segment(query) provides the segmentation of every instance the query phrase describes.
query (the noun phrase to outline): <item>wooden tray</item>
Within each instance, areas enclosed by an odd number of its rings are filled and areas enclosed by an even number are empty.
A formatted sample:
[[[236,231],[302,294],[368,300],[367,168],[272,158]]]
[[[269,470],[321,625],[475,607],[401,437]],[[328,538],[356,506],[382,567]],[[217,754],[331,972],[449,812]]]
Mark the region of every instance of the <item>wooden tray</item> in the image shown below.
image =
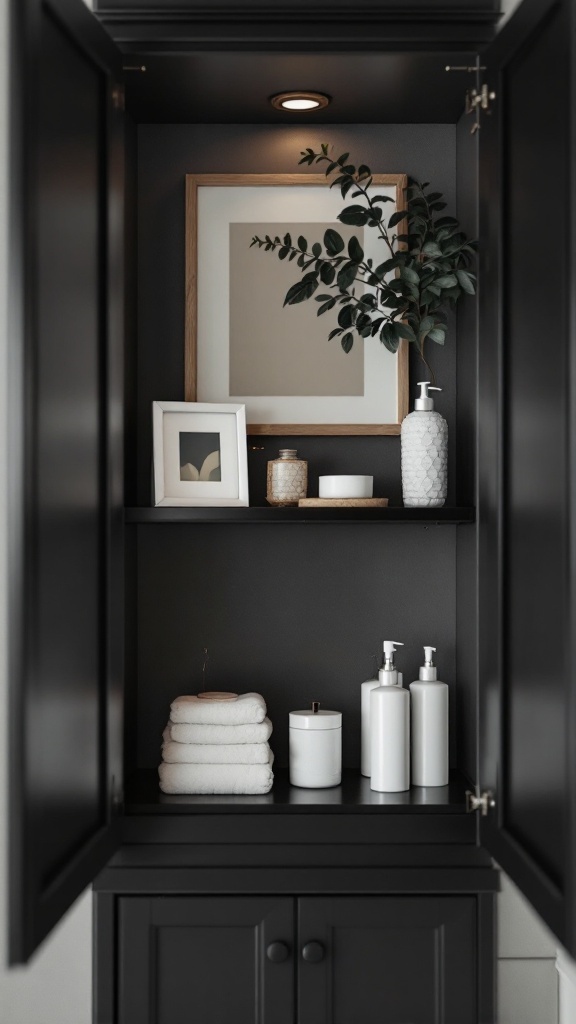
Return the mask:
[[[304,498],[299,500],[298,507],[310,508],[313,507],[326,508],[333,507],[341,507],[345,508],[350,507],[379,508],[387,507],[389,499],[385,498]]]

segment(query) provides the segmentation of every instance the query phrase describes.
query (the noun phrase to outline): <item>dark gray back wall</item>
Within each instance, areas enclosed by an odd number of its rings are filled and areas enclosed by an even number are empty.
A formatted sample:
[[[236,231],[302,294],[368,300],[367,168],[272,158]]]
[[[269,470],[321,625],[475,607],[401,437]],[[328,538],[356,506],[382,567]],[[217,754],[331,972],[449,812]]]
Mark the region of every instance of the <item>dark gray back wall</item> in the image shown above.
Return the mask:
[[[373,655],[381,652],[384,637],[406,643],[397,658],[406,685],[417,676],[424,643],[438,647],[439,677],[451,684],[452,719],[455,723],[455,572],[456,532],[467,527],[393,524],[227,525],[138,525],[139,652],[138,663],[138,766],[145,769],[158,765],[161,734],[169,716],[170,702],[181,693],[197,693],[202,687],[203,648],[210,650],[206,687],[241,692],[256,690],[265,696],[274,726],[272,745],[280,765],[287,765],[288,711],[308,706],[312,700],[343,712],[343,759],[346,766],[358,768],[360,751],[360,683],[373,676]],[[453,748],[458,738],[453,728]]]
[[[178,693],[198,691],[202,647],[209,646],[212,657],[209,686],[239,689],[258,688],[266,695],[275,724],[274,745],[280,764],[287,762],[287,712],[314,699],[345,712],[344,755],[348,765],[359,764],[359,684],[371,674],[371,658],[386,636],[409,644],[400,659],[408,682],[417,671],[423,643],[438,645],[440,676],[450,684],[455,708],[456,592],[456,527],[346,526],[142,526],[138,529],[138,765],[151,768],[158,762],[160,737],[172,700]],[[139,127],[138,200],[139,303],[136,430],[129,447],[137,456],[137,487],[127,500],[150,505],[151,437],[151,401],[183,399],[184,269],[184,177],[186,173],[296,172],[300,149],[326,141],[379,172],[402,172],[430,182],[447,197],[449,212],[455,213],[456,177],[456,130],[454,125],[378,125],[315,127],[143,125]],[[319,472],[374,472],[376,493],[388,495],[394,504],[401,503],[399,438],[305,438],[290,439],[309,460],[312,494]],[[451,439],[449,504],[456,501],[455,477],[456,339],[452,332],[444,349],[431,345],[430,360],[445,391],[437,405],[448,419]],[[251,504],[264,504],[266,461],[283,446],[283,438],[253,439],[264,451],[249,451]],[[412,359],[411,381],[422,379],[421,364]],[[453,763],[459,738],[453,728]]]
[[[137,435],[131,447],[138,457],[138,491],[129,495],[128,502],[146,505],[151,503],[151,404],[153,400],[184,400],[184,181],[186,173],[306,173],[298,164],[300,151],[309,145],[317,148],[323,140],[332,144],[337,154],[346,151],[380,173],[404,173],[432,182],[436,190],[443,192],[449,205],[447,212],[455,213],[456,177],[456,131],[454,125],[374,125],[316,126],[310,129],[255,125],[140,125],[139,130],[139,218],[138,398]],[[399,438],[298,438],[300,452],[310,460],[311,495],[319,472],[358,472],[375,474],[375,493],[386,495],[396,504],[401,504]],[[452,442],[455,436],[456,362],[455,332],[450,334],[445,348],[430,344],[430,360],[444,392],[437,404],[448,420]],[[267,458],[276,457],[279,447],[293,447],[296,442],[270,437],[256,443],[264,446],[264,452],[250,452],[250,504],[265,504],[265,470]],[[453,443],[449,463],[450,487],[448,503],[456,503]],[[425,379],[422,363],[412,358],[411,381]],[[315,303],[309,313],[315,316]]]

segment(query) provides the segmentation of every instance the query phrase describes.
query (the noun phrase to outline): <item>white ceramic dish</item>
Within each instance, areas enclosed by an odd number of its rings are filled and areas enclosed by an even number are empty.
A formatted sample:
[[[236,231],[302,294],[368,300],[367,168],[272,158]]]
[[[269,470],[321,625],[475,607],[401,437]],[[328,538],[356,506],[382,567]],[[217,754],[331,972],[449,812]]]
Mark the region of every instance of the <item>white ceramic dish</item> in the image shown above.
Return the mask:
[[[357,475],[328,475],[319,477],[319,498],[371,498],[373,494],[373,476]]]

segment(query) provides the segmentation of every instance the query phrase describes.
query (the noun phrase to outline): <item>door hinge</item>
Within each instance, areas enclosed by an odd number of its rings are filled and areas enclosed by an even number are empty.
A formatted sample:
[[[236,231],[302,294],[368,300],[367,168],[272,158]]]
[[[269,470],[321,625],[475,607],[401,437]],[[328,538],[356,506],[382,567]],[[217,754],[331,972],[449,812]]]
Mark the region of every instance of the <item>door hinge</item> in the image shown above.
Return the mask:
[[[487,816],[490,809],[495,807],[496,803],[494,795],[491,791],[487,790],[478,795],[470,790],[466,790],[466,809],[467,813],[480,811],[482,816]]]
[[[490,89],[486,82],[481,83],[481,72],[486,70],[485,66],[480,64],[478,57],[475,66],[446,66],[446,72],[459,72],[474,73],[476,77],[475,87],[470,88],[466,91],[465,106],[465,113],[474,115],[475,120],[471,130],[472,135],[481,128],[481,111],[489,115],[491,111],[491,106],[497,97],[496,92]]]
[[[487,83],[483,83],[480,88],[473,88],[467,91],[466,96],[466,114],[477,113],[477,118],[480,110],[490,114],[491,110],[491,105],[496,98],[496,94],[494,90],[490,90]]]

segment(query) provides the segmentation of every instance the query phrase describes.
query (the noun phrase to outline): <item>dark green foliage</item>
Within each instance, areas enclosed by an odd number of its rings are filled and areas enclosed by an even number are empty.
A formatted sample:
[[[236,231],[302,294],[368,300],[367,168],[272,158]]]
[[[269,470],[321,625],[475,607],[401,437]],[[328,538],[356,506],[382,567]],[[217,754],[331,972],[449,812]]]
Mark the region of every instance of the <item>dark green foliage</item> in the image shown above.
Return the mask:
[[[353,235],[347,246],[338,232],[330,228],[324,233],[323,244],[316,242],[309,247],[306,239],[300,235],[295,246],[290,235],[252,239],[251,245],[277,252],[279,259],[295,259],[304,276],[288,290],[284,305],[296,304],[313,297],[320,283],[334,290],[332,294],[316,295],[319,316],[339,305],[338,327],[330,332],[329,340],[339,336],[345,353],[352,349],[355,334],[361,338],[376,337],[392,352],[396,352],[403,338],[416,345],[424,362],[424,346],[426,339],[443,346],[446,335],[446,313],[465,293],[474,295],[476,278],[469,268],[474,259],[476,243],[467,240],[454,217],[436,215],[446,208],[440,192],[428,192],[429,184],[410,179],[407,191],[407,209],[393,212],[386,223],[382,205],[393,200],[388,196],[367,194],[373,180],[369,166],[350,164],[348,152],[333,160],[325,143],[318,153],[309,148],[302,152],[300,164],[325,164],[326,177],[334,176],[329,187],[339,187],[343,200],[349,195],[362,201],[344,207],[338,218],[343,224],[373,228],[378,232],[386,258],[376,267],[367,259],[359,239]],[[362,292],[364,285],[371,291]]]

